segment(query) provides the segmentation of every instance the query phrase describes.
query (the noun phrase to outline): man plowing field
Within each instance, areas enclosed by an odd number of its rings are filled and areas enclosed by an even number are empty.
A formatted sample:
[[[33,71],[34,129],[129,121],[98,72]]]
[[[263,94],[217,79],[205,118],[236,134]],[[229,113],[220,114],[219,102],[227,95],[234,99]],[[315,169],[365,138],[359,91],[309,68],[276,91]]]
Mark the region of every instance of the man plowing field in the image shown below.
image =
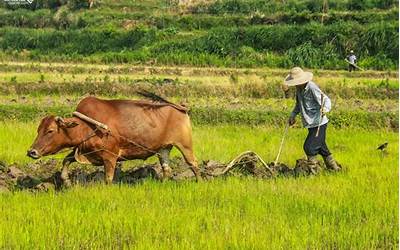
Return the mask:
[[[330,152],[326,143],[326,131],[329,120],[325,114],[331,110],[331,102],[328,96],[325,95],[316,84],[312,81],[313,75],[311,72],[305,72],[299,67],[294,67],[284,81],[284,88],[287,92],[288,87],[296,86],[296,104],[291,114],[288,122],[290,126],[294,125],[296,116],[300,113],[304,127],[308,129],[309,132],[303,147],[309,161],[317,167],[318,162],[317,155],[320,154],[323,158],[327,168],[338,172],[342,168],[340,168]]]

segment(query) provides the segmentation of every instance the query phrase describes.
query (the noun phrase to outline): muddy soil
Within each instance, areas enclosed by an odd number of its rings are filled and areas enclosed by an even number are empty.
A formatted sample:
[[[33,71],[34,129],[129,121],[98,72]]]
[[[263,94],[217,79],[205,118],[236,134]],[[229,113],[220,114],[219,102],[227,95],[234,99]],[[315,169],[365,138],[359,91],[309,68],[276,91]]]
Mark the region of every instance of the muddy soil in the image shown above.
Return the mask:
[[[295,166],[291,167],[283,163],[274,164],[273,162],[265,165],[256,157],[250,154],[241,158],[227,169],[228,164],[222,163],[212,160],[203,161],[200,165],[200,170],[203,180],[209,180],[215,178],[220,178],[226,176],[250,176],[255,178],[268,179],[279,177],[292,177],[316,175],[321,172],[323,165],[313,166],[306,160],[302,159],[297,160]],[[40,191],[57,190],[63,188],[60,170],[60,162],[51,158],[50,160],[40,160],[24,165],[20,165],[14,164],[10,165],[0,162],[0,192],[7,192],[19,190]],[[133,184],[138,183],[148,178],[159,180],[163,180],[163,172],[160,164],[147,164],[124,170],[120,164],[115,171],[114,183],[120,183]],[[83,165],[79,165],[69,171],[69,176],[73,185],[87,185],[91,183],[100,182],[104,182],[104,172],[102,167],[96,168]],[[193,172],[191,170],[181,158],[175,158],[171,160],[172,174],[166,178],[175,181],[195,179]]]

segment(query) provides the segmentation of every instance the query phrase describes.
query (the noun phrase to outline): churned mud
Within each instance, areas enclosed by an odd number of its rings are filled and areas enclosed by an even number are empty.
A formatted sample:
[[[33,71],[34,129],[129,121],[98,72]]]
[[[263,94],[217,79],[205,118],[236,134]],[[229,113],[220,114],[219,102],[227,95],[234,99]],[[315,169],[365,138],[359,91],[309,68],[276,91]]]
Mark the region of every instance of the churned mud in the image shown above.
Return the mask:
[[[292,177],[316,175],[323,169],[322,165],[312,166],[307,160],[303,159],[297,160],[295,165],[291,167],[283,163],[263,163],[254,155],[248,154],[228,164],[219,162],[212,160],[203,161],[200,165],[200,172],[203,180],[209,180],[215,178],[220,178],[226,176],[250,176],[256,178],[267,179],[285,177]],[[20,165],[14,164],[10,165],[0,162],[0,192],[7,192],[19,190],[42,191],[47,191],[53,189],[58,190],[63,187],[60,171],[60,162],[51,158],[50,160],[40,160],[24,165]],[[164,177],[162,169],[159,164],[147,164],[124,170],[119,166],[117,167],[114,178],[114,183],[119,183],[134,184],[149,178],[160,180]],[[104,181],[104,172],[102,167],[95,168],[79,165],[69,171],[69,176],[73,185],[86,185],[92,183]],[[190,168],[179,158],[174,158],[171,161],[172,174],[164,178],[174,181],[178,181],[196,179]]]

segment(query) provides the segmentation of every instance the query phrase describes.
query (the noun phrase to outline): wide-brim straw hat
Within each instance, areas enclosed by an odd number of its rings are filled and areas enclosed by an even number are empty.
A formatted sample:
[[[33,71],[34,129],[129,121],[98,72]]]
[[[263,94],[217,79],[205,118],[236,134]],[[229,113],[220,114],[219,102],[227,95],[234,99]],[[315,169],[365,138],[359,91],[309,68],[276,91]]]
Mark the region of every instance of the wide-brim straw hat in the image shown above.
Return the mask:
[[[292,68],[288,76],[285,78],[284,83],[284,84],[288,86],[292,86],[301,85],[306,83],[311,80],[312,80],[313,76],[314,75],[310,72],[306,72],[304,71],[299,67],[296,67]]]

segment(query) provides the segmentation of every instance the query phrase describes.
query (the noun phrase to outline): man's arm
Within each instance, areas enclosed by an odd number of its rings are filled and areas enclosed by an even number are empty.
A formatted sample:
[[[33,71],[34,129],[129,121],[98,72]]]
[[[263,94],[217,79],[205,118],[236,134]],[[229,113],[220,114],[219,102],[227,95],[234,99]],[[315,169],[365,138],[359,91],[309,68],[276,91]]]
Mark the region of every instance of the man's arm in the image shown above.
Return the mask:
[[[300,105],[297,98],[297,93],[296,95],[296,103],[294,108],[290,115],[288,122],[288,123],[290,126],[294,124],[295,124],[295,117],[296,117],[299,112],[300,114]]]
[[[291,113],[290,118],[295,118],[297,115],[298,114],[300,113],[300,105],[297,98],[297,93],[296,95],[296,103],[294,108]]]

